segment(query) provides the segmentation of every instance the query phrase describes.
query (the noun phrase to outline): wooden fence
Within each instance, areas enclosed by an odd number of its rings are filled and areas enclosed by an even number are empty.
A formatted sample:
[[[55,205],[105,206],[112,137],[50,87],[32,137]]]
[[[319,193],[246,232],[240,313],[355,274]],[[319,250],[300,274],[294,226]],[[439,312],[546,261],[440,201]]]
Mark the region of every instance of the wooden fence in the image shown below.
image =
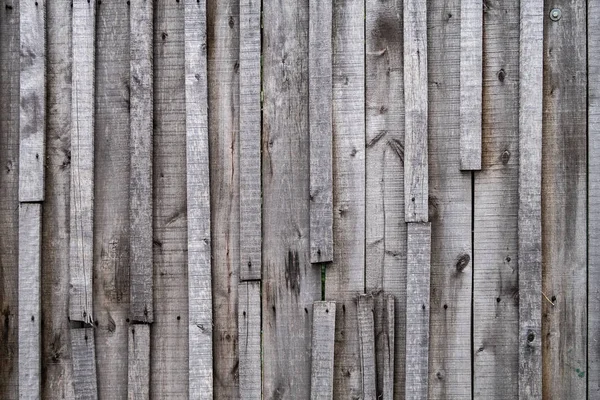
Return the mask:
[[[600,0],[4,0],[0,13],[0,394],[2,399],[420,399],[600,399]]]

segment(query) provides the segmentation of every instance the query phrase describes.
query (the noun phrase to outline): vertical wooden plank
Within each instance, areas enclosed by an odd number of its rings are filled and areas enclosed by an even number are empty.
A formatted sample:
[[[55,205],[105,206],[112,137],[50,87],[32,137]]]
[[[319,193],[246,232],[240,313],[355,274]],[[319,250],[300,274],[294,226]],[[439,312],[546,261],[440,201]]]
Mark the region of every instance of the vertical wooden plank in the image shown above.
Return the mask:
[[[377,353],[381,354],[382,362],[381,370],[378,363],[378,375],[383,375],[381,381],[381,390],[378,389],[378,398],[389,399],[394,399],[395,359],[395,300],[395,296],[386,293],[383,297],[383,330],[381,336],[382,337]]]
[[[239,363],[239,398],[243,400],[250,399],[261,399],[262,380],[261,355],[261,302],[260,281],[252,281],[250,282],[241,282],[238,287],[239,301],[238,311]]]
[[[206,1],[186,0],[185,5],[185,74],[187,189],[188,249],[189,336],[189,397],[196,399],[213,399],[212,312],[211,263],[210,198],[208,119],[206,40]]]
[[[406,387],[405,396],[407,400],[428,398],[428,374],[430,307],[430,275],[431,253],[431,223],[421,224],[409,223],[407,230],[407,283],[406,316]]]
[[[460,57],[460,170],[480,170],[482,153],[482,65],[483,43],[483,11],[484,3],[480,0],[462,0],[461,4]]]
[[[332,1],[310,0],[309,5],[309,97],[310,163],[310,257],[312,263],[321,262],[328,262],[333,260],[333,223],[332,152],[332,7]]]
[[[586,0],[560,0],[545,4],[544,19],[544,54],[543,131],[541,177],[543,183],[541,196],[542,232],[542,297],[537,297],[541,303],[542,327],[542,398],[585,398],[587,394],[587,294],[587,133],[587,68],[586,51],[587,32]],[[552,10],[561,10],[561,17],[557,22]],[[552,302],[543,299],[544,293]]]
[[[129,186],[130,238],[130,320],[149,323],[153,321],[153,299],[152,282],[153,278],[152,245],[152,178],[153,130],[153,2],[149,0],[133,0],[130,4],[130,133],[130,182]]]
[[[427,78],[428,64],[427,31],[427,3],[420,0],[405,0],[403,4],[404,26],[404,93],[405,115],[405,167],[404,172],[405,222],[428,222],[428,149],[427,145],[428,129],[428,82]]]
[[[26,399],[40,399],[41,361],[40,355],[41,335],[41,285],[41,203],[24,203],[19,206],[19,281],[18,285],[19,301],[19,312],[18,331],[19,349],[18,353],[19,367],[19,398]]]
[[[238,362],[238,334],[237,315],[239,263],[239,166],[238,148],[239,118],[239,0],[208,0],[207,5],[208,73],[209,123],[211,190],[211,227],[213,267],[212,271],[213,301],[213,389],[215,398],[236,399],[239,395]]]
[[[519,207],[518,216],[519,314],[519,399],[542,399],[542,352],[541,311],[542,235],[541,216],[542,138],[543,36],[544,9],[542,0],[524,2],[520,3],[520,22],[519,111]]]
[[[313,304],[312,346],[311,347],[312,354],[311,361],[311,400],[333,400],[334,353],[336,305],[334,301],[318,301]]]
[[[46,91],[46,1],[40,1],[30,0],[21,2],[19,7],[20,23],[20,137],[19,200],[23,202],[44,201],[45,159]]]
[[[476,399],[516,400],[518,396],[518,253],[518,240],[517,236],[519,139],[518,128],[519,2],[515,0],[488,2],[484,16],[483,85],[483,114],[482,171],[475,174],[474,187],[474,222],[473,249],[477,263],[473,279],[473,394]]]
[[[239,59],[240,77],[240,145],[239,149],[240,165],[240,280],[247,280],[260,279],[262,262],[261,255],[261,241],[262,237],[261,216],[261,4],[261,0],[240,0],[240,50]]]
[[[70,330],[71,340],[71,345],[73,356],[73,375],[74,397],[77,400],[93,400],[98,398],[96,371],[94,336],[94,328],[74,328]]]
[[[376,372],[375,349],[374,305],[373,298],[371,295],[359,295],[357,299],[357,321],[359,338],[360,360],[360,366],[362,373],[362,398],[366,400],[374,400],[377,398],[376,389]]]
[[[134,324],[129,327],[128,354],[128,400],[148,400],[150,397],[150,384],[149,380],[150,376],[150,325],[144,324]]]
[[[95,73],[95,33],[96,3],[83,0],[73,0],[73,33],[72,50],[73,54],[72,73],[72,103],[71,122],[72,128],[71,155],[70,236],[70,321],[82,321],[89,324],[93,321],[92,302],[93,230],[94,172],[94,95]]]

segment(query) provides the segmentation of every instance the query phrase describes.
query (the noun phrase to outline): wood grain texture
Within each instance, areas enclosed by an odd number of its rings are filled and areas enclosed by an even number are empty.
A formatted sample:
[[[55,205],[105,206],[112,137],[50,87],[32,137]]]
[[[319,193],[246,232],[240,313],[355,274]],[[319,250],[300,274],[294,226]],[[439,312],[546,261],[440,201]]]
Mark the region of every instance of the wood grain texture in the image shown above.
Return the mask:
[[[185,0],[185,70],[186,132],[188,249],[189,340],[189,397],[196,399],[213,399],[213,343],[211,264],[211,227],[208,120],[206,30],[206,1]]]
[[[240,167],[240,280],[252,280],[261,278],[262,257],[261,252],[262,241],[261,192],[261,8],[262,2],[258,0],[240,0],[240,52],[239,57],[240,87],[239,121],[240,127],[239,151]]]
[[[130,4],[130,114],[130,177],[129,189],[130,249],[130,320],[151,323],[153,319],[153,269],[152,246],[152,173],[153,137],[153,2],[149,0],[132,0]]]
[[[332,1],[310,0],[309,5],[309,102],[310,158],[310,258],[312,263],[333,261],[333,224],[332,149],[332,7]]]
[[[19,200],[23,202],[44,201],[45,163],[46,87],[46,2],[30,0],[20,2],[19,12],[20,20],[20,117],[19,192]]]
[[[395,316],[395,297],[390,294],[383,294],[383,330],[381,333],[381,339],[376,335],[378,346],[377,353],[377,357],[381,359],[381,369],[378,362],[378,375],[383,377],[378,379],[378,394],[378,398],[389,399],[394,399],[395,361],[395,329],[396,325]]]
[[[208,0],[207,5],[208,72],[209,124],[211,183],[211,226],[213,267],[212,271],[213,301],[213,383],[214,397],[221,399],[237,399],[239,395],[238,356],[237,294],[239,270],[239,164],[238,150],[239,130],[239,77],[238,73],[239,41],[239,0]]]
[[[540,298],[542,314],[542,398],[585,398],[587,394],[586,376],[587,372],[587,196],[587,66],[586,51],[587,29],[586,0],[564,0],[544,6],[544,53],[543,131],[541,175],[542,184],[541,203],[542,227],[542,298]],[[547,17],[555,6],[562,11],[562,18],[556,22]],[[544,293],[554,305],[543,298]]]
[[[407,400],[428,399],[428,375],[430,312],[430,277],[431,255],[431,224],[427,223],[423,224],[409,223],[407,229],[408,233],[407,240],[407,277],[406,312],[406,384],[405,396]]]
[[[74,398],[77,400],[93,400],[98,399],[98,394],[95,357],[94,332],[94,328],[72,328],[70,332],[73,361],[73,376]]]
[[[261,399],[262,381],[261,354],[261,293],[260,282],[256,281],[241,282],[238,287],[239,302],[238,309],[238,313],[239,361],[239,398],[243,400],[250,399]]]
[[[483,66],[482,62],[483,44],[483,14],[484,2],[480,0],[462,0],[461,5],[460,21],[461,25],[460,38],[460,170],[480,170],[482,153],[482,84]]]
[[[374,303],[372,295],[364,294],[357,297],[357,320],[359,339],[359,348],[360,366],[362,373],[362,398],[366,400],[373,400],[377,399],[376,381],[377,383],[376,372],[375,343],[374,308]]]
[[[474,231],[473,250],[477,264],[473,274],[473,393],[476,399],[516,400],[518,396],[518,239],[517,235],[519,138],[518,129],[519,13],[518,1],[513,0],[502,0],[489,3],[484,17],[483,84],[483,115],[482,170],[474,175]]]
[[[313,301],[321,300],[321,269],[310,264],[309,219],[310,185],[308,99],[308,1],[285,0],[280,3],[264,2],[263,25],[263,73],[264,93],[262,178],[263,182],[263,250],[262,305],[263,355],[263,395],[265,399],[310,397],[312,310]]]
[[[519,305],[519,399],[542,399],[542,323],[541,319],[542,285],[542,224],[541,217],[542,141],[543,46],[544,15],[543,0],[521,2],[520,9],[520,56],[519,79],[519,183],[518,237]]]
[[[428,222],[428,216],[428,101],[428,74],[427,17],[427,3],[419,0],[405,0],[403,4],[404,28],[404,92],[405,118],[404,185],[405,207],[405,222]]]
[[[318,301],[313,304],[312,342],[311,347],[312,356],[311,359],[311,389],[310,396],[311,400],[333,400],[334,353],[336,305],[334,301]]]
[[[94,123],[95,67],[96,3],[83,0],[74,0],[72,10],[73,35],[72,46],[73,61],[72,66],[72,101],[71,124],[72,128],[71,151],[70,240],[70,286],[69,315],[71,321],[93,322],[93,311],[92,283],[94,235],[93,229],[94,205]]]
[[[129,327],[128,354],[128,400],[150,400],[150,325],[144,324],[134,324]]]
[[[41,217],[42,205],[38,203],[24,203],[19,206],[19,280],[18,284],[19,302],[18,312],[19,316],[18,326],[19,398],[24,399],[40,399],[41,375],[41,339],[41,228],[42,222]]]

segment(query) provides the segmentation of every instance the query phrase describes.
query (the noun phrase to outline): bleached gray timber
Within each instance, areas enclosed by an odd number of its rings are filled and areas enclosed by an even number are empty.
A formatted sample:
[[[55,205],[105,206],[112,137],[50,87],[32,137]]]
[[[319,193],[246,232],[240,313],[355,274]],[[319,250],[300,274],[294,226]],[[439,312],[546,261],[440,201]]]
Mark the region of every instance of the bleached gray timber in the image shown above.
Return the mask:
[[[46,101],[46,1],[40,0],[38,1],[26,1],[20,2],[19,10],[20,20],[20,123],[19,184],[19,201],[24,202],[44,201]]]
[[[425,1],[419,0],[405,0],[403,4],[404,28],[404,94],[405,116],[404,186],[405,206],[405,222],[428,222],[428,82],[427,13],[427,5]]]
[[[483,14],[484,2],[480,0],[461,0],[460,22],[461,26],[460,35],[460,170],[480,170],[482,153],[482,69],[483,63],[482,59],[483,51]]]
[[[152,195],[153,115],[153,0],[132,0],[130,6],[130,123],[130,166],[129,203],[130,217],[130,320],[148,323],[153,322],[153,304],[152,211]]]
[[[382,379],[382,385],[381,394],[383,399],[394,399],[395,355],[395,297],[390,294],[383,294],[383,327],[382,338],[380,347],[376,352],[382,356],[382,368],[380,371],[378,365],[378,375],[383,375]],[[379,389],[378,394],[379,397]]]
[[[310,165],[310,263],[325,262],[333,261],[333,222],[332,151],[332,5],[333,1],[309,0],[309,99]]]
[[[543,19],[535,22],[544,24],[543,72],[544,76],[543,91],[542,143],[535,141],[535,146],[542,148],[541,182],[542,250],[542,275],[541,290],[551,301],[538,297],[533,299],[540,299],[542,320],[542,399],[584,399],[587,395],[587,324],[587,223],[587,64],[586,55],[587,27],[587,0],[564,0],[553,5],[562,11],[561,20],[555,21],[548,17],[550,12],[547,2]],[[593,331],[592,336],[598,337],[598,333]]]
[[[542,285],[542,219],[541,205],[542,149],[543,39],[544,15],[544,5],[542,0],[533,0],[520,3],[520,54],[519,77],[519,199],[518,222],[519,326],[518,346],[519,350],[519,399],[542,399],[542,323],[541,319]]]
[[[88,324],[93,322],[92,274],[93,270],[93,238],[94,168],[94,138],[95,40],[96,2],[89,2],[85,0],[74,0],[72,10],[73,29],[72,34],[72,101],[71,124],[72,129],[71,144],[70,225],[70,278],[69,315],[71,321],[80,321]]]
[[[311,364],[311,400],[333,400],[333,395],[334,348],[335,336],[335,325],[336,305],[334,301],[318,301],[313,304],[312,342],[311,351],[312,351]]]
[[[146,324],[133,324],[128,329],[129,334],[128,347],[128,400],[148,400],[150,396],[150,325]]]
[[[261,0],[240,0],[240,44],[239,63],[240,85],[239,138],[240,178],[240,276],[240,281],[260,279],[262,262],[261,247],[262,243],[261,188]]]
[[[506,0],[486,9],[484,37],[486,45],[483,55],[483,86],[486,97],[482,111],[483,122],[482,170],[474,175],[474,224],[473,249],[478,266],[473,271],[473,393],[475,399],[506,400],[516,400],[518,396],[518,244],[517,232],[519,139],[518,121],[519,15],[518,0]]]
[[[431,250],[431,223],[409,223],[407,230],[407,280],[406,315],[406,384],[405,399],[410,400],[428,399],[428,385],[430,306],[430,272]]]
[[[185,77],[187,188],[188,256],[189,341],[189,399],[213,399],[213,343],[211,264],[211,228],[208,118],[207,77],[206,0],[185,0]]]
[[[357,319],[359,339],[359,350],[360,366],[362,373],[362,394],[361,398],[367,400],[373,400],[377,399],[376,380],[375,336],[374,315],[374,304],[372,295],[368,294],[363,294],[358,296],[357,301]]]
[[[73,376],[74,398],[77,400],[93,400],[98,399],[97,379],[96,372],[94,330],[93,328],[72,328],[70,331],[71,345],[73,361]]]
[[[18,291],[19,295],[18,318],[18,326],[19,394],[19,399],[40,399],[41,377],[41,286],[41,203],[22,203],[19,207],[19,274]]]
[[[238,287],[239,302],[238,309],[238,324],[239,330],[238,334],[239,356],[239,398],[242,400],[253,399],[261,399],[261,392],[262,386],[261,377],[262,373],[261,362],[261,302],[260,281],[249,281],[247,282],[241,282]]]

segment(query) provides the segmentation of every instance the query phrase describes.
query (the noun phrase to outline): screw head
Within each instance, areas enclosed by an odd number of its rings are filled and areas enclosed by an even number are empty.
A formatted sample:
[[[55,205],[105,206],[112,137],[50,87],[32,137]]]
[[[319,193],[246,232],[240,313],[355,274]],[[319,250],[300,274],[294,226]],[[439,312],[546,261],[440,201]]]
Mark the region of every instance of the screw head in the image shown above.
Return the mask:
[[[559,21],[562,15],[562,11],[560,9],[556,8],[550,11],[550,19],[553,21]]]

